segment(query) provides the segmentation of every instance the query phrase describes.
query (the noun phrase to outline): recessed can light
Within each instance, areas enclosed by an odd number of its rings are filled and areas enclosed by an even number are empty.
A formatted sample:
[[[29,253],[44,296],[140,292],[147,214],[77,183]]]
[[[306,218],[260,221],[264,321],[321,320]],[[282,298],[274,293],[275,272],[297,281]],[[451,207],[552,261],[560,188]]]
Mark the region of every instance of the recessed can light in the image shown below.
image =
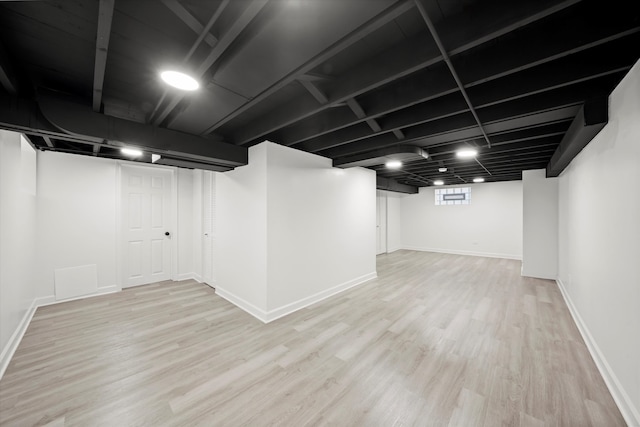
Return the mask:
[[[437,170],[440,172],[446,172],[447,170],[447,168],[445,167],[441,167]]]
[[[472,158],[476,156],[477,154],[477,150],[471,149],[462,149],[457,151],[457,156],[463,158]]]
[[[387,168],[394,169],[400,168],[402,166],[402,162],[397,160],[390,160],[385,163],[385,165]]]
[[[443,185],[444,183],[444,181],[440,180],[436,180],[432,183],[435,185]]]
[[[473,181],[475,183],[481,183],[485,181],[485,179],[483,178],[474,178]]]
[[[122,148],[121,151],[122,154],[133,157],[137,157],[142,155],[143,153],[141,150],[132,148]]]
[[[193,91],[198,89],[200,85],[197,80],[190,76],[181,72],[169,70],[161,72],[160,74],[163,81],[169,85],[182,90],[189,91]]]

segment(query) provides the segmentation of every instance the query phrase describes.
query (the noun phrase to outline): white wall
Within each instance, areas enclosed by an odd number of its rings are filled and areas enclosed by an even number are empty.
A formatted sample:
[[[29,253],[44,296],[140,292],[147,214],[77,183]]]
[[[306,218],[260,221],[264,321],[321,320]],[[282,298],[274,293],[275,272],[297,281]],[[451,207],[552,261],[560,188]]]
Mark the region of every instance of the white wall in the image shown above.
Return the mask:
[[[560,177],[559,194],[559,273],[560,283],[578,324],[629,425],[640,425],[640,150],[640,62],[636,64],[610,96],[609,123],[573,161]]]
[[[0,352],[0,378],[4,371],[34,310],[34,303],[36,295],[34,270],[35,266],[36,240],[36,153],[19,134],[0,130]]]
[[[177,244],[178,266],[177,278],[181,280],[191,278],[194,274],[196,265],[194,262],[194,241],[195,237],[194,233],[198,231],[194,221],[195,200],[194,199],[194,171],[187,169],[177,169],[177,206],[178,240]]]
[[[522,276],[541,278],[556,280],[557,275],[558,251],[558,178],[545,178],[545,169],[523,171],[523,249]]]
[[[217,266],[216,289],[219,294],[265,322],[282,316],[349,287],[375,277],[375,172],[359,168],[346,170],[332,168],[329,159],[267,142],[249,148],[249,165],[216,176],[216,262]]]
[[[423,187],[418,194],[407,195],[401,198],[402,224],[402,246],[406,249],[506,258],[522,259],[522,181],[517,181],[463,185],[471,187],[471,205],[435,206],[434,187]]]
[[[400,249],[403,247],[402,240],[402,200],[407,195],[385,191],[387,199],[387,252],[390,253]]]
[[[375,172],[361,168],[342,169],[334,168],[330,159],[270,143],[265,143],[267,150],[268,203],[267,220],[268,289],[267,304],[268,311],[283,310],[287,306],[304,306],[309,298],[335,292],[374,276],[376,271],[375,250],[376,207]]]
[[[40,152],[38,158],[38,266],[37,295],[41,298],[49,298],[49,302],[55,301],[54,274],[56,269],[96,264],[97,268],[97,284],[99,290],[115,290],[117,285],[116,234],[117,213],[116,208],[117,186],[116,178],[117,170],[115,161],[101,158],[52,152]],[[85,294],[95,293],[95,289],[87,288]]]
[[[97,266],[97,294],[119,290],[120,281],[117,275],[118,220],[119,216],[117,200],[119,191],[117,160],[52,152],[39,152],[38,159],[38,264],[37,296],[45,303],[55,301],[54,275],[55,269],[92,265]],[[193,276],[193,171],[176,169],[177,189],[177,232],[174,231],[176,253],[178,257],[177,270],[172,272],[172,278],[183,279]],[[78,295],[95,294],[96,290],[88,287],[84,291],[78,289]]]
[[[260,144],[249,148],[249,165],[216,175],[216,220],[217,238],[214,244],[214,254],[218,268],[216,278],[216,287],[217,293],[252,313],[263,313],[267,311],[267,260],[266,256],[267,240],[267,169],[266,159],[267,153],[265,144]]]

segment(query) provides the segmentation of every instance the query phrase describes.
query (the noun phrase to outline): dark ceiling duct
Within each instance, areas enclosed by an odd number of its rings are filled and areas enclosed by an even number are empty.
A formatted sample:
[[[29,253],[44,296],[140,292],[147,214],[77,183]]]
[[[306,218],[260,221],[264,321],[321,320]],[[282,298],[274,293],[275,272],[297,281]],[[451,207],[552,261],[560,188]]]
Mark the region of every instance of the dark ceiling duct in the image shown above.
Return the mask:
[[[427,152],[420,147],[408,145],[396,145],[396,146],[375,150],[351,156],[334,159],[333,165],[336,167],[346,168],[351,167],[370,167],[385,164],[388,160],[410,161],[427,159],[429,157]]]
[[[92,140],[106,140],[115,145],[130,145],[171,157],[194,160],[198,163],[231,168],[248,164],[248,148],[212,140],[189,134],[130,121],[94,112],[91,108],[50,92],[42,92],[38,98],[38,103],[41,111],[46,119],[61,130],[72,135],[85,136]]]
[[[408,194],[415,194],[419,192],[418,187],[400,183],[392,179],[386,178],[385,177],[377,176],[377,189]]]
[[[608,97],[602,97],[587,101],[579,111],[570,126],[553,155],[546,168],[546,177],[558,177],[562,172],[580,152],[602,129],[608,123]]]

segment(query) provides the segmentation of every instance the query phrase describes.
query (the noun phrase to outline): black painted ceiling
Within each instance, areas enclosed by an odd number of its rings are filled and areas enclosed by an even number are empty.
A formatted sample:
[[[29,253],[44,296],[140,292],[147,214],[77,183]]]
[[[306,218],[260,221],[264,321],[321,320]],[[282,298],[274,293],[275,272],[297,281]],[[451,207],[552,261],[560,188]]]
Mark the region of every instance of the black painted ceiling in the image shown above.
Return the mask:
[[[26,132],[37,148],[108,157],[119,157],[118,145],[133,144],[147,149],[141,161],[149,161],[151,151],[164,155],[170,164],[224,170],[246,163],[246,147],[267,140],[334,159],[335,164],[349,163],[350,159],[380,158],[380,150],[400,146],[421,147],[430,157],[408,158],[401,169],[392,171],[379,164],[368,165],[381,176],[414,186],[432,185],[436,178],[455,185],[480,176],[489,181],[520,180],[522,170],[545,168],[584,101],[607,96],[640,56],[640,9],[638,1],[519,0],[476,1],[468,0],[71,0],[67,1],[17,1],[0,3],[0,127]],[[191,94],[168,88],[159,78],[159,71],[173,66],[188,70],[200,80],[203,88]],[[463,146],[473,146],[480,152],[476,160],[458,160],[453,153]]]

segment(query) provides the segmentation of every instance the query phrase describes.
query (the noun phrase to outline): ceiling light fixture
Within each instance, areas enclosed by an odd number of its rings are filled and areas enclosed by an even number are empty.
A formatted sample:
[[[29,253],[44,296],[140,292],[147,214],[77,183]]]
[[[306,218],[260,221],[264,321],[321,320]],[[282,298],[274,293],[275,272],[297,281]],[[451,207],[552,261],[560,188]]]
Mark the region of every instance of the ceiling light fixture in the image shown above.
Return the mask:
[[[485,181],[485,179],[483,178],[474,178],[473,181],[475,183],[481,183]]]
[[[443,185],[444,183],[444,181],[440,180],[436,180],[432,183],[435,185]]]
[[[392,169],[396,169],[401,167],[402,166],[402,162],[398,160],[390,160],[385,163],[385,165],[386,167]]]
[[[160,73],[161,77],[164,82],[176,88],[187,91],[193,91],[198,89],[200,85],[194,78],[188,75],[181,72],[168,70]]]
[[[472,158],[476,156],[477,154],[477,150],[471,149],[462,149],[457,151],[457,156],[463,158]]]
[[[142,155],[143,153],[141,150],[132,148],[122,148],[121,151],[122,154],[133,157],[137,157]]]
[[[437,170],[440,172],[446,172],[447,170],[447,168],[445,167],[441,167]]]

